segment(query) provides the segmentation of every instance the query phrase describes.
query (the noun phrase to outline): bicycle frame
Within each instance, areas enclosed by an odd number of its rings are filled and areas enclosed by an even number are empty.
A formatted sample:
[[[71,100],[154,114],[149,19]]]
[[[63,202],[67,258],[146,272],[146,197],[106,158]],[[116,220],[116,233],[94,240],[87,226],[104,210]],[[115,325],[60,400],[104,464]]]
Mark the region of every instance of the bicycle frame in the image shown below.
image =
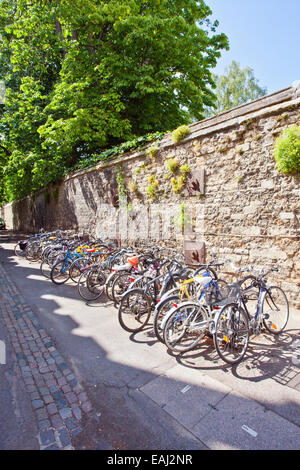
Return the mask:
[[[250,320],[250,326],[254,331],[259,329],[261,323],[263,319],[263,313],[262,309],[264,301],[265,298],[268,292],[268,289],[266,284],[264,280],[263,279],[259,279],[258,281],[260,285],[259,295],[258,298],[256,307],[256,311],[254,317],[253,316],[252,320],[247,307],[246,302],[243,296],[239,299],[242,303],[245,310]]]
[[[216,285],[216,284],[209,274],[204,273],[203,275],[196,276],[193,278],[183,281],[182,285],[180,289],[180,301],[179,305],[175,304],[173,308],[166,314],[163,320],[161,326],[162,331],[165,325],[170,317],[171,317],[177,308],[181,306],[191,305],[191,302],[193,302],[204,307],[205,305],[203,302],[201,305],[201,300],[202,300],[208,288],[211,284]],[[197,301],[194,301],[191,297],[188,291],[186,286],[191,283],[196,282],[195,279],[196,277],[200,278],[204,281],[200,284],[204,284]],[[213,319],[209,318],[203,322],[197,323],[194,324],[194,328],[201,328],[208,327]],[[189,301],[182,302],[184,292],[187,296]],[[185,321],[187,321],[191,314],[186,315]],[[204,278],[209,278],[208,280]],[[176,320],[180,317],[178,316]]]

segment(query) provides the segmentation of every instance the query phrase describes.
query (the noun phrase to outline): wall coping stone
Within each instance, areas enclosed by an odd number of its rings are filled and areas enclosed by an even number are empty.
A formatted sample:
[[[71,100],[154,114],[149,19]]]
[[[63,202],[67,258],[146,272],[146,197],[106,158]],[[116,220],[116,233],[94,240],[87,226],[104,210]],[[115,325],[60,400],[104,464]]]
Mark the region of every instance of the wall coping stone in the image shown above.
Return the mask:
[[[300,84],[297,88],[290,87],[257,99],[249,103],[244,104],[218,115],[190,125],[191,133],[178,144],[173,143],[171,133],[165,135],[159,145],[159,150],[161,150],[176,146],[181,145],[200,137],[241,125],[246,121],[272,115],[290,108],[291,107],[300,105]],[[149,144],[147,147],[139,151],[133,151],[123,154],[122,160],[115,158],[106,163],[101,162],[91,167],[84,168],[81,170],[70,173],[64,177],[63,182],[89,173],[99,171],[137,159],[144,155],[146,151],[153,144]]]
[[[246,121],[250,119],[254,119],[278,113],[291,107],[300,105],[300,84],[296,87],[289,87],[257,99],[224,112],[220,114],[195,123],[190,125],[191,133],[177,144],[172,141],[172,133],[166,134],[160,143],[159,150],[161,150],[176,146],[181,145],[200,137],[241,125]],[[139,158],[145,155],[146,150],[153,144],[150,144],[142,150],[136,151],[132,151],[122,154],[122,160],[115,158],[105,163],[101,162],[91,167],[88,167],[68,173],[62,180],[64,182],[84,175],[90,173],[104,170]],[[6,206],[17,201],[13,201],[4,205]],[[29,195],[22,199],[30,197]]]

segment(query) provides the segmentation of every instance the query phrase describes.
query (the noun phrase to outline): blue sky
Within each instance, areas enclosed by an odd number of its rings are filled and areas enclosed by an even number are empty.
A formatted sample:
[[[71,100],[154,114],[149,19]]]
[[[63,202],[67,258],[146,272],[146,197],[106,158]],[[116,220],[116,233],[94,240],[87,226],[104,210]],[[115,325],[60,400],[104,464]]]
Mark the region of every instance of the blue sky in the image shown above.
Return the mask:
[[[230,51],[223,52],[213,73],[222,74],[227,66],[234,60],[240,63],[241,67],[249,66],[253,69],[260,86],[267,87],[268,94],[292,85],[293,81],[300,80],[300,0],[206,0],[206,4],[210,7],[213,13],[211,20],[217,19],[220,23],[217,32],[223,32],[228,36],[230,44]]]

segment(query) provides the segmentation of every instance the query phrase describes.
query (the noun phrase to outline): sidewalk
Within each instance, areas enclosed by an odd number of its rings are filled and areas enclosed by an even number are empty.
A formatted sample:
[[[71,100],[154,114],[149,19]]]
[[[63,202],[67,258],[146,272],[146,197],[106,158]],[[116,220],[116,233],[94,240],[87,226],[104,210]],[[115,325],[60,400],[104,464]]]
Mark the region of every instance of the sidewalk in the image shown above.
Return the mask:
[[[65,449],[63,450],[74,449],[74,439],[84,431],[85,422],[89,419],[89,414],[92,410],[92,406],[83,388],[77,381],[73,372],[55,347],[52,340],[44,330],[30,307],[26,302],[0,263],[0,281],[1,301],[0,320],[6,329],[6,333],[0,328],[1,338],[5,341],[7,353],[6,364],[0,366],[0,375],[5,376],[12,376],[14,384],[2,382],[6,388],[1,389],[2,395],[9,385],[11,396],[15,395],[14,387],[19,388],[19,403],[24,409],[24,402],[28,401],[31,405],[31,411],[27,409],[25,418],[19,414],[18,418],[24,421],[26,430],[21,430],[17,422],[11,424],[15,426],[14,432],[18,437],[13,445],[13,438],[7,435],[7,430],[1,434],[0,448],[23,448],[22,441],[27,434],[32,433],[32,443],[30,447],[26,443],[25,448],[53,450]],[[6,420],[6,416],[1,413],[1,422],[3,427]],[[1,407],[5,408],[5,404],[2,400]],[[24,388],[22,399],[20,397]]]
[[[21,380],[16,368],[16,361],[8,340],[6,330],[3,326],[0,318],[0,340],[4,342],[5,347],[5,351],[1,350],[0,365],[0,450],[13,450],[17,448],[21,450],[35,450],[39,449],[37,437],[38,431],[34,417],[30,399],[27,394],[24,382]]]

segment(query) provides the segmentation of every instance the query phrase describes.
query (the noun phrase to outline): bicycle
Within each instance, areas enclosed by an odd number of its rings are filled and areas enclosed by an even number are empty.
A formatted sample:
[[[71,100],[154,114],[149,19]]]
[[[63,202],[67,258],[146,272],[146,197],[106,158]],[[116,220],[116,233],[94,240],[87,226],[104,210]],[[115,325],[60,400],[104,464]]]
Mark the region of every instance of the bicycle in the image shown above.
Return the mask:
[[[174,352],[182,352],[189,351],[196,347],[206,333],[212,334],[215,314],[220,305],[228,296],[228,287],[225,281],[213,279],[209,272],[202,274],[197,274],[191,279],[184,281],[181,290],[179,298],[179,304],[174,302],[173,307],[164,317],[161,322],[160,329],[162,333],[159,333],[168,349]],[[192,283],[198,283],[197,296],[197,300],[193,300],[188,291],[186,286]],[[184,293],[189,300],[182,302]]]
[[[167,267],[168,264],[170,264],[170,260],[165,260],[164,262],[158,265],[154,262],[153,267],[146,277],[146,280],[143,288],[132,288],[123,294],[122,298],[119,305],[118,314],[119,321],[121,325],[126,331],[133,332],[138,332],[147,324],[151,314],[159,297],[169,290],[177,286],[177,277],[174,272],[167,268],[167,271],[160,274],[160,271]],[[154,260],[156,263],[158,260]]]
[[[228,293],[227,284],[225,281],[219,279],[215,271],[211,269],[212,264],[219,267],[223,265],[227,259],[221,262],[217,262],[215,256],[213,256],[214,260],[206,265],[202,265],[196,269],[192,277],[190,276],[182,282],[181,286],[171,290],[171,291],[162,298],[155,308],[153,319],[153,327],[155,335],[159,341],[164,342],[162,324],[164,318],[174,306],[182,303],[184,299],[192,301],[198,298],[202,299],[201,289],[202,291],[201,285],[199,293],[199,285],[195,282],[195,278],[203,276],[207,276],[207,285],[214,286],[215,291],[215,296],[223,297]]]
[[[50,277],[52,281],[56,284],[63,284],[69,279],[70,275],[69,270],[72,263],[76,258],[80,258],[84,257],[84,253],[77,253],[72,252],[68,249],[65,255],[62,255],[62,259],[58,259],[54,264],[51,270]]]
[[[100,262],[91,265],[87,265],[81,268],[81,272],[77,284],[77,289],[79,294],[84,300],[89,301],[97,300],[105,291],[107,295],[108,284],[112,275],[117,272],[118,268],[123,269],[124,265],[111,267],[113,263],[118,263],[122,261],[122,257],[126,250],[117,250],[116,253],[112,253]],[[125,267],[125,269],[132,266],[128,263]]]
[[[256,305],[256,311],[254,316],[251,315],[247,306],[248,299],[246,291],[251,292],[252,284],[247,288],[242,289],[240,283],[233,284],[232,289],[234,292],[235,301],[229,303],[223,307],[216,318],[215,329],[213,336],[216,349],[221,359],[225,362],[231,364],[238,364],[243,358],[246,353],[248,347],[249,339],[251,333],[257,335],[261,333],[263,326],[269,332],[275,335],[280,334],[286,326],[289,318],[289,307],[288,300],[283,290],[277,286],[267,286],[266,279],[267,275],[271,272],[278,272],[278,268],[267,268],[267,271],[263,271],[252,281],[259,289],[259,293]]]

